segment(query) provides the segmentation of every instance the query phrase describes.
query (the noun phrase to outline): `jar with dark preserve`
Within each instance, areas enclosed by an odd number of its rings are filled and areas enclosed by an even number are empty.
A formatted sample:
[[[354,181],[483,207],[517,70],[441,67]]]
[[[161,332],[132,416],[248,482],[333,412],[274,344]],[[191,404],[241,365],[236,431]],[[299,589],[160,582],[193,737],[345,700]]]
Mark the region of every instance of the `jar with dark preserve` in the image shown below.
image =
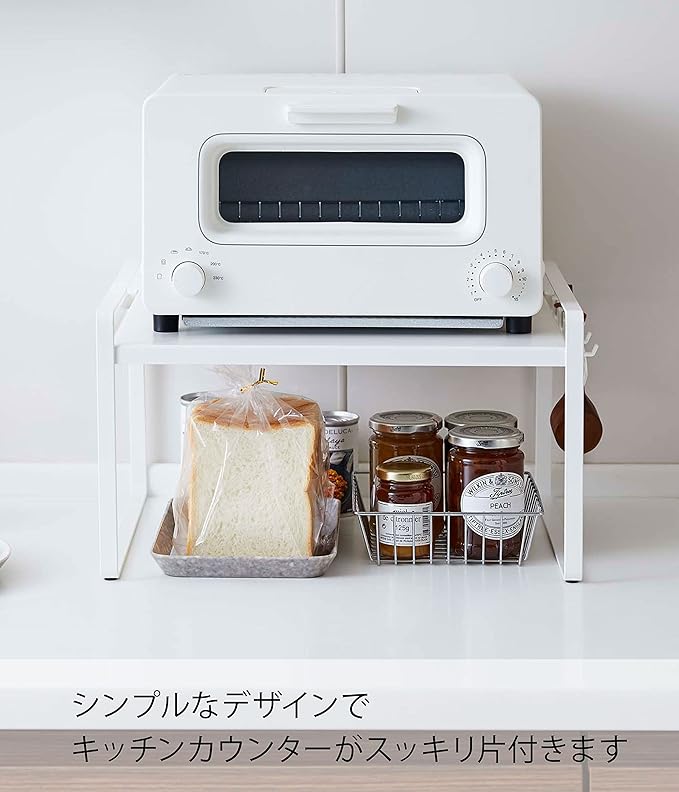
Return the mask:
[[[432,517],[426,513],[433,511],[434,495],[430,465],[425,462],[392,461],[377,466],[375,488],[375,509],[379,514],[376,519],[377,535],[380,557],[393,559],[395,551],[397,560],[409,560],[429,557],[432,538]]]
[[[444,419],[444,425],[447,430],[475,425],[482,426],[496,425],[507,426],[514,428],[518,427],[518,420],[516,416],[508,412],[496,410],[463,410],[447,414]]]
[[[466,547],[467,558],[473,560],[519,560],[523,534],[524,518],[504,514],[522,512],[525,508],[524,477],[524,454],[519,448],[524,438],[523,433],[515,428],[504,426],[467,426],[451,430],[448,434],[447,499],[448,511],[471,513],[464,518],[450,517],[451,556],[464,557]]]
[[[377,466],[391,461],[424,462],[430,466],[432,483],[434,491],[434,511],[443,511],[443,439],[437,434],[442,426],[442,417],[431,412],[398,410],[375,413],[368,422],[372,432],[369,442],[370,470],[372,486],[371,501],[375,506],[375,481]],[[434,540],[442,533],[444,525],[444,517],[433,517]]]

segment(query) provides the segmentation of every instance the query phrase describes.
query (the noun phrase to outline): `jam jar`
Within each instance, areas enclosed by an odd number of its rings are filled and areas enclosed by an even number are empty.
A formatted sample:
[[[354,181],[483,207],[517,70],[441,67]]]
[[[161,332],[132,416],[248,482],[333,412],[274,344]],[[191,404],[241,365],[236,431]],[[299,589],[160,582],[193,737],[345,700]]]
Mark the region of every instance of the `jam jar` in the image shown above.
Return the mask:
[[[369,425],[373,432],[369,441],[370,471],[372,486],[371,503],[375,506],[375,479],[377,466],[386,462],[400,461],[411,462],[424,462],[431,467],[434,496],[434,511],[443,511],[443,439],[437,434],[442,426],[442,418],[435,413],[423,411],[387,411],[374,414],[369,421]],[[433,522],[434,540],[443,532],[444,517],[434,517]]]
[[[525,436],[518,429],[506,426],[468,426],[452,429],[448,432],[447,501],[449,511],[470,512],[469,517],[451,517],[451,555],[464,558],[466,548],[467,558],[473,560],[519,560],[525,518],[503,514],[523,512],[525,508],[524,479],[524,454],[519,448]]]
[[[375,509],[379,514],[376,519],[378,531],[377,537],[380,557],[393,559],[395,550],[397,560],[406,559],[429,558],[432,538],[432,517],[426,514],[433,511],[434,499],[434,492],[431,466],[426,462],[391,461],[378,465],[376,470]]]
[[[444,426],[448,430],[465,426],[481,425],[485,426],[490,425],[495,425],[508,426],[515,429],[518,425],[518,421],[517,417],[510,413],[502,411],[492,410],[464,410],[450,413],[444,418]]]

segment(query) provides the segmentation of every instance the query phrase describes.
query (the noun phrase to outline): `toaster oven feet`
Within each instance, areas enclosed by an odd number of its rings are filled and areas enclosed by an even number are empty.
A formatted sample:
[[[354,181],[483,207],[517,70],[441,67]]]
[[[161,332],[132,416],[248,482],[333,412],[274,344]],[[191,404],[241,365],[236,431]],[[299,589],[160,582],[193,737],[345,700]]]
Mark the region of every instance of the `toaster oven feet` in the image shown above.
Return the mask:
[[[526,334],[532,332],[532,317],[506,317],[506,332],[510,334]]]
[[[169,333],[172,332],[178,332],[179,328],[179,315],[153,315],[153,328],[155,332]]]

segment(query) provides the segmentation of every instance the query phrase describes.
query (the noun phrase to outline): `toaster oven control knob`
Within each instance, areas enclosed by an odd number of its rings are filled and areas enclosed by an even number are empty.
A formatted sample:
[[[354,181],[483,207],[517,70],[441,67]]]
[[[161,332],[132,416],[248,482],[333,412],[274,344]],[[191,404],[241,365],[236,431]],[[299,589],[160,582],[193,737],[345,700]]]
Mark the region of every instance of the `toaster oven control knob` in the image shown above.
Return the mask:
[[[201,291],[205,284],[205,272],[197,263],[190,261],[183,261],[176,266],[172,273],[172,283],[177,292],[184,297],[191,297],[195,296]]]
[[[479,282],[482,290],[490,296],[499,298],[507,295],[512,291],[513,285],[513,275],[509,268],[504,264],[500,262],[491,262],[482,269],[479,276]]]

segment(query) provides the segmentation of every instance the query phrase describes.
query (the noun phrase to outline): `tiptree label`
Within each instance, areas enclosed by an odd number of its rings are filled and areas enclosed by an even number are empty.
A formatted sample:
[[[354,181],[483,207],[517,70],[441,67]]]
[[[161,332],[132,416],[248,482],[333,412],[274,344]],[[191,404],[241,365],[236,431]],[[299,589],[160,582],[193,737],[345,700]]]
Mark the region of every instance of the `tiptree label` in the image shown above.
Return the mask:
[[[465,517],[466,526],[478,535],[495,540],[512,538],[521,531],[524,517],[504,514],[509,513],[523,512],[525,508],[524,480],[521,474],[500,472],[477,477],[464,488],[461,499],[461,511],[473,513]]]

